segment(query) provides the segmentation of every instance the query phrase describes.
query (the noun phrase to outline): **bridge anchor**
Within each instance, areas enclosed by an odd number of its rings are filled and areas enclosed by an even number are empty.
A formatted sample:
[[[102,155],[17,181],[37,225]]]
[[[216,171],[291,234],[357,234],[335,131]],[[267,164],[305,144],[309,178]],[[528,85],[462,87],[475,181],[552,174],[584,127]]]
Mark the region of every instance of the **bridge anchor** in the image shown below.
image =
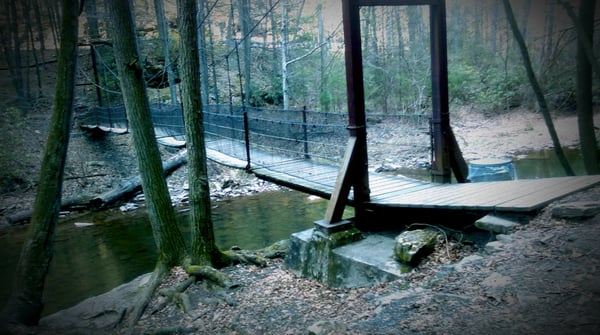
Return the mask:
[[[353,226],[353,222],[349,220],[342,220],[337,222],[331,223],[324,219],[320,220],[314,221],[315,227],[317,230],[326,235],[330,235],[338,232],[351,229]]]

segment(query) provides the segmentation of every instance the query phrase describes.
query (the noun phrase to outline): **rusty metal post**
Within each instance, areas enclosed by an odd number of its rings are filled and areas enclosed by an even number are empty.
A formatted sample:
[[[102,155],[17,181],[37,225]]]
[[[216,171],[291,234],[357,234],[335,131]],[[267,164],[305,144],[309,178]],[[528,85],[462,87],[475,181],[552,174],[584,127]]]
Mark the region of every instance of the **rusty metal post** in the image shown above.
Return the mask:
[[[442,0],[430,5],[430,40],[431,62],[432,88],[432,103],[433,113],[432,117],[433,141],[433,157],[431,173],[433,182],[447,183],[451,182],[451,174],[449,138],[450,132],[448,97],[448,85],[446,25],[445,1]]]

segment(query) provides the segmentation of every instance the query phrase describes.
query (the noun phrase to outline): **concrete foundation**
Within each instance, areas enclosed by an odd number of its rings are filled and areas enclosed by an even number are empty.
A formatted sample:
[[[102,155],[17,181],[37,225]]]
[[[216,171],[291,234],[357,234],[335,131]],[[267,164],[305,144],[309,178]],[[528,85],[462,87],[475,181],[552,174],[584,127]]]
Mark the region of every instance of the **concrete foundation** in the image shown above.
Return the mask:
[[[354,228],[349,230],[326,235],[316,229],[310,229],[292,234],[290,238],[289,251],[286,257],[287,267],[296,274],[319,281],[329,286],[336,287],[349,287],[368,286],[397,279],[404,273],[410,270],[408,266],[400,263],[393,258],[394,246],[393,238],[381,235],[364,235],[358,230]]]

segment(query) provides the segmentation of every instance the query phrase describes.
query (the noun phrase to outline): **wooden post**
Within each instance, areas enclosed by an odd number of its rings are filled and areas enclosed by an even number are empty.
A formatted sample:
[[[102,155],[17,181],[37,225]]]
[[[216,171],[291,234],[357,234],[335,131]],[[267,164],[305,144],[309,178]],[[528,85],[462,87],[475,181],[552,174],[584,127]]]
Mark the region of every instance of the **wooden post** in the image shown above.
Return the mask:
[[[348,108],[348,128],[350,137],[346,151],[343,164],[338,175],[335,188],[332,194],[326,215],[324,220],[315,222],[319,227],[319,223],[329,225],[341,222],[343,210],[349,194],[351,186],[354,191],[354,198],[357,220],[360,220],[364,211],[363,204],[370,199],[369,190],[366,138],[366,124],[363,75],[361,43],[359,1],[343,0],[342,5],[344,32],[346,73]]]
[[[450,153],[450,148],[449,146],[451,133],[449,119],[447,65],[447,51],[445,1],[442,0],[430,5],[430,40],[431,62],[432,88],[432,102],[433,114],[432,118],[433,134],[433,160],[431,166],[432,181],[436,182],[447,183],[451,182]]]
[[[369,6],[430,5],[430,32],[432,87],[432,146],[433,150],[432,161],[432,178],[434,182],[451,183],[451,171],[453,167],[459,181],[466,181],[464,161],[450,127],[448,99],[446,20],[445,0],[342,0],[348,108],[348,128],[350,137],[346,152],[324,220],[315,222],[317,227],[329,229],[328,226],[342,221],[342,213],[351,187],[353,187],[357,221],[364,217],[364,205],[370,198],[366,133],[366,121],[362,57],[360,23],[360,6]]]

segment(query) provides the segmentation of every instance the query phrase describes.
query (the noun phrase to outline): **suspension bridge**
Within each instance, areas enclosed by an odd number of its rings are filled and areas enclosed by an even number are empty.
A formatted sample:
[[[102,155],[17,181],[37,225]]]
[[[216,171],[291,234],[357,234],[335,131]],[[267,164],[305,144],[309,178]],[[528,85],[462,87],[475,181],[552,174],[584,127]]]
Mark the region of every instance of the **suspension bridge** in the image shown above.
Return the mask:
[[[344,164],[348,137],[346,115],[305,110],[276,110],[224,105],[208,105],[203,111],[207,154],[209,159],[228,166],[246,170],[265,180],[310,194],[329,199],[335,196],[336,183]],[[586,176],[470,183],[438,183],[375,172],[371,168],[368,174],[369,198],[363,205],[370,211],[387,210],[399,217],[409,215],[421,219],[451,214],[471,214],[475,216],[483,216],[490,213],[529,214],[536,212],[552,201],[577,191],[600,183],[600,176]],[[171,146],[185,146],[182,111],[177,105],[153,104],[151,108],[157,139],[161,144]],[[96,107],[78,116],[78,121],[82,127],[122,133],[129,131],[124,106],[114,107]],[[407,123],[412,127],[429,129],[430,118],[423,115],[403,115],[391,116],[379,115],[380,123]],[[357,205],[351,190],[344,204]],[[426,140],[419,145],[428,145]]]
[[[448,92],[445,0],[342,0],[342,15],[343,19],[348,109],[348,114],[327,113],[303,110],[299,111],[263,109],[225,105],[205,106],[203,110],[206,145],[208,158],[229,166],[245,169],[263,179],[311,194],[330,199],[324,221],[316,222],[317,228],[330,232],[348,224],[341,219],[346,204],[356,207],[357,221],[367,221],[366,213],[380,212],[391,213],[388,217],[406,217],[409,213],[416,221],[424,218],[469,213],[478,216],[494,213],[533,213],[550,202],[574,192],[600,183],[600,175],[589,176],[469,183],[467,179],[467,167],[450,126]],[[366,115],[360,25],[360,8],[366,6],[398,6],[429,5],[431,70],[431,115],[415,115],[379,116],[369,121]],[[431,154],[430,167],[432,182],[374,172],[374,168],[369,168],[372,159],[368,151],[367,126],[390,122],[414,122],[413,127],[426,129],[426,142],[414,146],[429,146]],[[182,111],[177,105],[153,104],[151,108],[157,138],[160,143],[172,146],[185,146]],[[97,107],[78,117],[83,127],[123,133],[128,130],[124,107]],[[451,183],[452,172],[460,183]]]

